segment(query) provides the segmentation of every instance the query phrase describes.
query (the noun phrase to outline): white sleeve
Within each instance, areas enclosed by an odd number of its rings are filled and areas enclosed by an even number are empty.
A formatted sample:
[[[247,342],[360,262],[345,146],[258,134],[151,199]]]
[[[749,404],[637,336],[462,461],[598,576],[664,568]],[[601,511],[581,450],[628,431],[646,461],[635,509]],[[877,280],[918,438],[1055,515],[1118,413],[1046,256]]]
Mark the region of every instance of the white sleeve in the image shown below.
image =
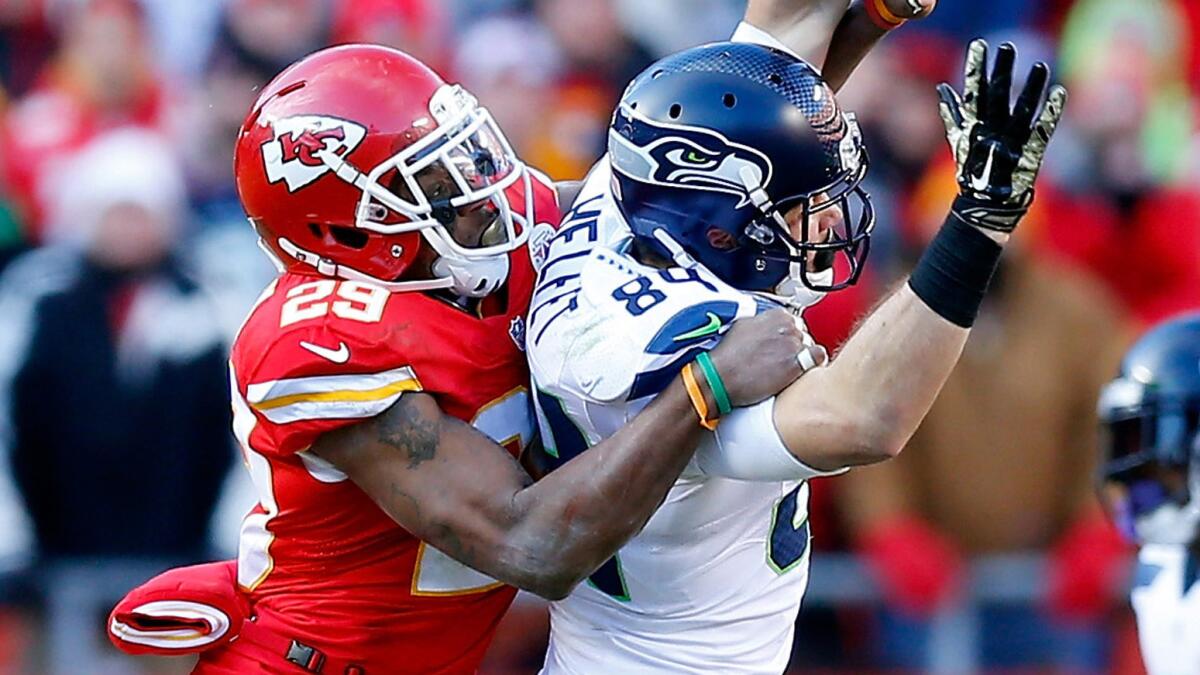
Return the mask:
[[[731,42],[756,44],[780,50],[800,58],[798,54],[768,32],[744,20],[739,23],[730,39]]]
[[[839,475],[846,472],[847,468],[829,472],[820,471],[804,464],[790,452],[776,430],[773,419],[774,396],[753,406],[736,409],[722,418],[716,431],[705,435],[695,455],[695,465],[703,474],[739,480],[758,481],[806,480],[810,478]]]

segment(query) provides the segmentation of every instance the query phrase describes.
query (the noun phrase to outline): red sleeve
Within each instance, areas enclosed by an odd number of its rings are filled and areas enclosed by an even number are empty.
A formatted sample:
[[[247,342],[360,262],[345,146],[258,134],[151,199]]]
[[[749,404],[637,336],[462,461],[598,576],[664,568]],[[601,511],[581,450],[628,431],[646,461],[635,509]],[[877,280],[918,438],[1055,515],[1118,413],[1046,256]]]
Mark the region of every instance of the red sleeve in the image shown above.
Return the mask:
[[[280,330],[276,309],[270,301],[256,311],[235,344],[231,364],[234,390],[235,436],[263,454],[286,455],[305,450],[319,435],[379,414],[388,409],[404,392],[422,390],[417,373],[389,338],[386,319],[370,322],[327,316],[303,321]]]

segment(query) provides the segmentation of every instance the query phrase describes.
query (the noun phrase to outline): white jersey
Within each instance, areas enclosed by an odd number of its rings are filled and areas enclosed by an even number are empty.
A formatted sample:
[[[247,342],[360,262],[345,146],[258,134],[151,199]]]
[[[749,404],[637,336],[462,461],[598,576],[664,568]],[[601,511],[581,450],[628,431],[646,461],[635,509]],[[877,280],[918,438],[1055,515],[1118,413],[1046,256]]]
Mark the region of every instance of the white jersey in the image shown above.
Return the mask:
[[[1145,545],[1138,554],[1138,566],[1131,601],[1136,614],[1141,651],[1149,675],[1200,675],[1200,582],[1200,556],[1182,546]]]
[[[794,622],[807,584],[810,533],[807,520],[808,484],[799,479],[819,475],[788,456],[794,480],[756,483],[715,474],[709,467],[728,466],[713,457],[722,451],[709,438],[641,533],[567,598],[551,605],[552,629],[544,673],[780,673],[790,658]],[[731,288],[701,268],[658,269],[643,265],[625,253],[632,238],[609,193],[609,171],[603,163],[592,172],[566,220],[548,246],[529,314],[527,344],[540,426],[550,466],[566,461],[617,431],[677,376],[681,367],[714,343],[734,319],[754,315],[764,301]],[[759,421],[756,433],[778,435],[771,423]],[[731,422],[727,416],[717,434]]]

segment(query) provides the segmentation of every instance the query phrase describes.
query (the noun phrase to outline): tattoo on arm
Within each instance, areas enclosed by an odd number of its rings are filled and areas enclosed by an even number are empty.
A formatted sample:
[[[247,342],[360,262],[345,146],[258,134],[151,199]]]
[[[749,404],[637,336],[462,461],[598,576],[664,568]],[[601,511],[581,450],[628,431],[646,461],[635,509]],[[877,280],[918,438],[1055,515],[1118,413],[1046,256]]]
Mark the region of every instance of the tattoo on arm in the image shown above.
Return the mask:
[[[393,413],[382,416],[377,429],[377,438],[381,443],[404,451],[408,460],[408,469],[414,469],[424,462],[435,457],[438,443],[438,432],[437,423],[426,418],[416,409],[414,404],[406,402],[403,397],[395,405],[396,409]]]

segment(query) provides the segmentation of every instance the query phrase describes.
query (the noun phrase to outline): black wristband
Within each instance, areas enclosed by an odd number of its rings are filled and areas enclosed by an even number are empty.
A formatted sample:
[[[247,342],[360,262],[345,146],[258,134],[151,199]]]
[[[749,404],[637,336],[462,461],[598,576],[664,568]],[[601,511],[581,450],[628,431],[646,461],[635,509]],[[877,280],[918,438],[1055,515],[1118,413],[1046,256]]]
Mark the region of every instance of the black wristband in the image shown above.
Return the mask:
[[[965,222],[953,211],[923,254],[911,275],[908,284],[915,294],[938,315],[959,326],[969,328],[973,325],[983,299],[998,264],[1003,247],[975,227]]]

